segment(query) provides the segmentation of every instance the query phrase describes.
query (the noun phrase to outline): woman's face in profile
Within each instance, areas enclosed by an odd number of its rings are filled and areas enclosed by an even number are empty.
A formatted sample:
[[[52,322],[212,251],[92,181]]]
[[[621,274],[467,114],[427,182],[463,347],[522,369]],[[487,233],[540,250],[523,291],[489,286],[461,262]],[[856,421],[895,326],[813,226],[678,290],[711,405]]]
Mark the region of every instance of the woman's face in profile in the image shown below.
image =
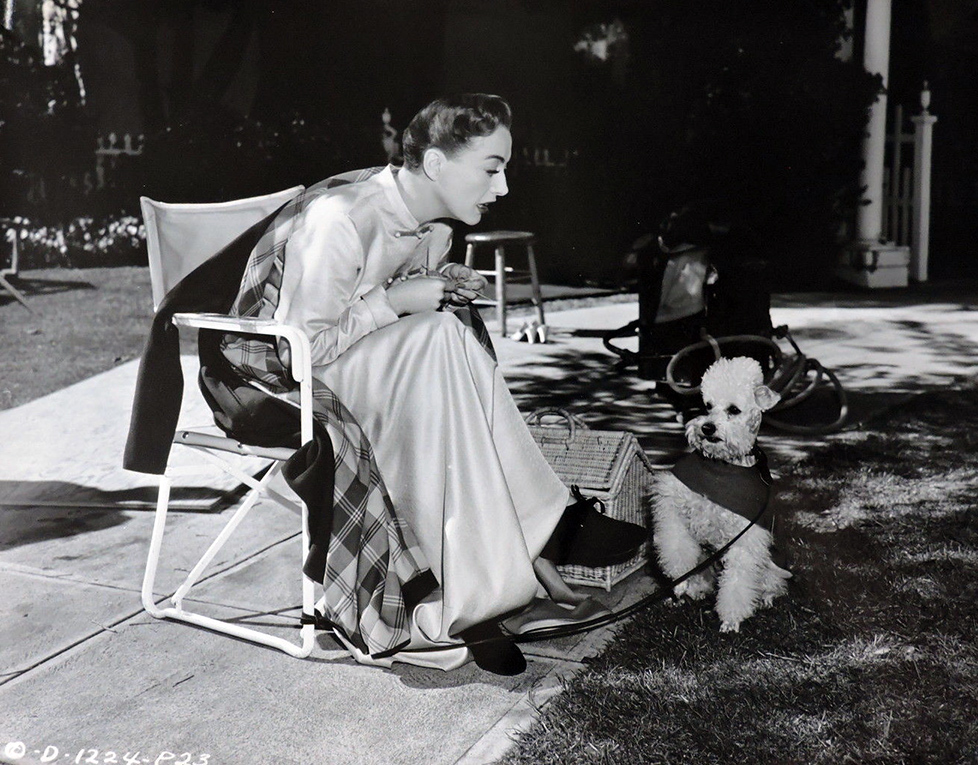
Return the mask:
[[[512,139],[510,131],[504,127],[499,127],[491,135],[472,138],[465,147],[451,157],[447,157],[437,182],[440,197],[449,217],[474,225],[478,223],[490,204],[508,192],[505,174],[505,169],[512,155]]]

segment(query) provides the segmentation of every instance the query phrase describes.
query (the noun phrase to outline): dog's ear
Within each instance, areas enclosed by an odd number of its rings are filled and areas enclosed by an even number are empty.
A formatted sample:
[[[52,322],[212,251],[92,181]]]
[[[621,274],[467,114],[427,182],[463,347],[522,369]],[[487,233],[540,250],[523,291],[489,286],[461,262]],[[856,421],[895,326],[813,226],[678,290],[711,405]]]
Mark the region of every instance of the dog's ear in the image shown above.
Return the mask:
[[[767,411],[780,401],[781,396],[766,385],[759,385],[754,388],[754,399],[761,411]]]

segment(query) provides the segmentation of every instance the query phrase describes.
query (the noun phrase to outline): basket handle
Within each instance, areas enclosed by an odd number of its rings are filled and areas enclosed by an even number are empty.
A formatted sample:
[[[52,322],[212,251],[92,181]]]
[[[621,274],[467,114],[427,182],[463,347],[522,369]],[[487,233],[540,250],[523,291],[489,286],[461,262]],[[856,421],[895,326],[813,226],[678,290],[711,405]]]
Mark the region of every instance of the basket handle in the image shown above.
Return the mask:
[[[586,423],[577,416],[572,414],[565,409],[554,407],[542,408],[535,411],[526,416],[525,420],[528,425],[538,425],[542,426],[542,418],[545,416],[555,416],[563,418],[569,430],[569,435],[562,440],[570,441],[574,440],[577,428],[588,429]]]

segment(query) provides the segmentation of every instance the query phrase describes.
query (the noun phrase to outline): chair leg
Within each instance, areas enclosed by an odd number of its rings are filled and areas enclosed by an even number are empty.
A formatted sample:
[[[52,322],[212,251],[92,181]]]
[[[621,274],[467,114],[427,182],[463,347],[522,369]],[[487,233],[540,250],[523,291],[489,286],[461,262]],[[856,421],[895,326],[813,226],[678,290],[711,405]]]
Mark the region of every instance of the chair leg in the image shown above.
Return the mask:
[[[171,484],[171,479],[164,475],[160,479],[156,513],[141,593],[142,604],[148,613],[156,618],[166,618],[181,621],[280,650],[296,658],[304,658],[310,655],[314,646],[315,624],[304,624],[300,630],[301,644],[219,619],[184,610],[179,599],[174,607],[160,608],[155,604],[153,592],[165,528]],[[205,553],[205,557],[214,555],[256,500],[249,498],[250,505],[243,513],[238,509],[218,538]],[[312,614],[314,609],[314,583],[302,574],[302,613]],[[302,563],[306,558],[310,545],[306,507],[302,507]],[[199,562],[187,580],[195,579],[202,567]],[[188,585],[180,597],[187,593]]]
[[[280,470],[280,463],[276,463],[272,468],[267,471],[260,482],[258,487],[252,489],[247,498],[234,513],[228,522],[202,556],[172,597],[173,605],[179,609],[185,596],[196,583],[206,569],[261,496],[261,491],[264,487]]]
[[[535,259],[532,243],[527,243],[527,257],[531,280],[531,286],[533,298],[533,302],[536,307],[537,316],[540,325],[545,325],[544,313],[542,295]]]
[[[141,598],[144,609],[153,616],[157,618],[163,618],[165,609],[158,608],[153,597],[155,579],[158,566],[168,507],[171,484],[170,478],[163,474],[159,479],[159,486],[156,511],[147,562],[142,585]]]
[[[503,245],[497,245],[495,249],[495,258],[496,280],[495,290],[497,303],[497,320],[500,327],[500,332],[503,337],[507,336],[506,286],[505,275],[505,253]]]
[[[0,288],[10,292],[30,313],[35,313],[22,293],[14,287],[4,275],[0,274]]]

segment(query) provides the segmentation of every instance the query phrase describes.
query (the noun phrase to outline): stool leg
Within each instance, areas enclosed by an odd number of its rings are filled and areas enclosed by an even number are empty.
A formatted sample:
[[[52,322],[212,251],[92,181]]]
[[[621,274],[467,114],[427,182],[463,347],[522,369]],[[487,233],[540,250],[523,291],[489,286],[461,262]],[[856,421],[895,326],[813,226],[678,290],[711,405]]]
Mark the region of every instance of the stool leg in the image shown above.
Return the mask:
[[[497,319],[500,326],[501,336],[507,337],[506,297],[505,270],[505,258],[504,247],[498,244],[495,250],[496,284],[495,288],[497,304]]]
[[[537,271],[532,243],[527,243],[527,250],[528,267],[530,272],[533,301],[536,308],[539,323],[543,325],[545,324],[542,294]]]
[[[471,242],[467,244],[464,264],[469,267],[473,267],[474,259],[474,255],[475,245]]]

